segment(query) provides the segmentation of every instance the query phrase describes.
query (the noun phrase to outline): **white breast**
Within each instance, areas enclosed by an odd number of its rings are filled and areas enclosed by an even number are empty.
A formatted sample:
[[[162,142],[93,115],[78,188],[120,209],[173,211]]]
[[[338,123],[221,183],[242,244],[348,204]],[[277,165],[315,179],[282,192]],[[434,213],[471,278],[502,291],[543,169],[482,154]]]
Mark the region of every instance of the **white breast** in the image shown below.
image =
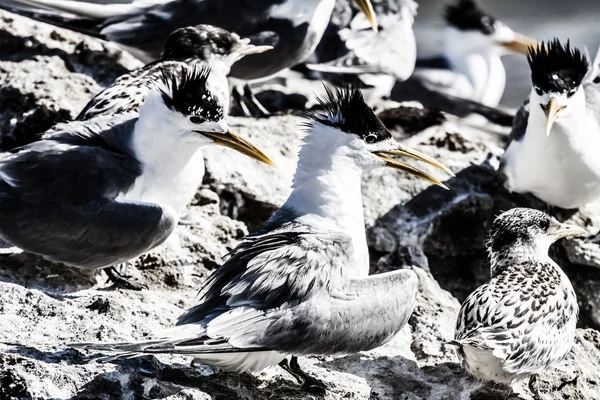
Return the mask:
[[[547,203],[564,208],[578,208],[600,197],[600,158],[596,153],[596,149],[600,149],[600,130],[597,123],[589,114],[584,117],[571,119],[568,126],[559,120],[555,123],[549,136],[545,132],[545,122],[538,122],[533,110],[528,122],[527,132],[521,142],[514,141],[506,151],[504,172],[507,177],[507,190],[522,193],[531,193]]]
[[[117,199],[161,204],[171,206],[179,216],[182,213],[188,203],[190,202],[201,183],[205,172],[203,155],[199,150],[183,169],[174,175],[167,165],[162,165],[152,166],[144,165],[142,174],[136,180],[132,188],[127,192],[119,196]]]

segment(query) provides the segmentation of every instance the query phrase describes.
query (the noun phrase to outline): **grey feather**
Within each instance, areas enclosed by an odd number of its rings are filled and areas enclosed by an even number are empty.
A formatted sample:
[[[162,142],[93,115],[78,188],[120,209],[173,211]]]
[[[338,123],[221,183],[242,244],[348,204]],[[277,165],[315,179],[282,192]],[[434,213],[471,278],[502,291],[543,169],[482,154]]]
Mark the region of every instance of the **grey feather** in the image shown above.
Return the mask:
[[[136,178],[141,172],[141,166],[131,153],[130,138],[136,119],[128,115],[113,117],[102,117],[85,123],[77,122],[58,126],[54,131],[46,134],[42,140],[21,148],[14,154],[3,155],[0,161],[0,236],[10,243],[24,250],[41,255],[50,260],[82,268],[99,268],[123,262],[144,252],[163,242],[176,226],[177,217],[172,210],[152,204],[116,201],[116,197],[134,184]]]

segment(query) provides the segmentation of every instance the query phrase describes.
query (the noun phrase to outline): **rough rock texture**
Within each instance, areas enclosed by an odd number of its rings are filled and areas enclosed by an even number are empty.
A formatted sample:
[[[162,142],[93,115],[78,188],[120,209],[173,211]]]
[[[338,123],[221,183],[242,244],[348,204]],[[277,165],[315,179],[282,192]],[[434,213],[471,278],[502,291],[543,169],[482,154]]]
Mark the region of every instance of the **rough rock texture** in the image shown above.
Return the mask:
[[[255,375],[218,373],[207,367],[190,366],[190,359],[182,357],[143,357],[106,363],[97,362],[98,354],[69,349],[70,342],[144,339],[172,325],[184,309],[194,304],[199,285],[243,235],[258,228],[288,195],[300,137],[298,117],[280,116],[262,120],[231,118],[231,126],[265,150],[279,166],[271,169],[224,148],[206,150],[207,170],[205,182],[192,203],[188,219],[196,223],[180,226],[164,246],[131,262],[130,272],[149,286],[141,292],[110,290],[102,272],[87,272],[53,265],[30,254],[0,254],[0,399],[310,399],[287,374],[276,368]],[[491,221],[498,212],[521,204],[545,209],[545,205],[527,196],[511,196],[502,189],[494,172],[503,149],[506,130],[481,125],[480,119],[457,120],[448,116],[448,122],[416,134],[394,131],[397,138],[448,165],[458,176],[446,182],[450,192],[396,171],[381,169],[364,176],[363,196],[373,273],[404,267],[414,269],[420,280],[420,292],[416,308],[406,327],[391,343],[369,352],[337,358],[310,357],[299,360],[306,369],[331,387],[326,399],[507,399],[507,389],[476,382],[461,370],[455,349],[445,343],[452,338],[459,301],[489,276],[484,244]],[[5,150],[33,139],[56,121],[74,117],[89,98],[123,71],[140,64],[114,46],[0,11],[0,144]],[[600,286],[599,205],[591,205],[580,211],[548,210],[563,220],[569,219],[589,228],[590,238],[560,242],[551,251],[573,281],[581,306],[580,327],[573,350],[559,368],[541,375],[539,384],[547,399],[600,399]],[[312,87],[292,74],[286,80],[288,91],[309,95]],[[517,383],[512,398],[531,399],[527,387]]]

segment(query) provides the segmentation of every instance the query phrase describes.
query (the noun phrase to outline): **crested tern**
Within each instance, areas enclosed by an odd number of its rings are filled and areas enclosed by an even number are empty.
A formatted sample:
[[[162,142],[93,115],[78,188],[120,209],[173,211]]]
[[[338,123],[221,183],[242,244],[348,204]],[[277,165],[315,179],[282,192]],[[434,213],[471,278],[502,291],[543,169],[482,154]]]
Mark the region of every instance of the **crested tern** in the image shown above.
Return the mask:
[[[271,163],[270,159],[256,147],[232,131],[224,120],[222,107],[207,87],[209,68],[181,66],[180,72],[164,71],[148,94],[139,114],[102,115],[89,120],[60,124],[45,134],[41,140],[19,148],[15,153],[0,155],[0,237],[14,246],[52,261],[87,269],[105,268],[112,280],[122,285],[137,288],[117,273],[113,265],[125,262],[161,244],[174,230],[181,213],[200,185],[204,174],[204,162],[200,148],[213,143],[229,147],[266,163]]]
[[[255,54],[270,50],[271,46],[257,46],[250,44],[250,40],[229,32],[223,29],[209,25],[198,25],[178,29],[168,36],[161,57],[157,60],[143,67],[121,76],[110,86],[95,96],[78,115],[77,120],[86,120],[101,115],[111,115],[133,112],[138,113],[141,106],[150,89],[151,84],[166,71],[180,71],[181,64],[205,66],[210,66],[211,70],[207,83],[209,89],[222,107],[225,117],[229,111],[230,95],[227,77],[233,64],[249,54]]]
[[[321,101],[326,113],[310,113],[289,198],[260,231],[247,237],[230,253],[226,262],[209,277],[203,286],[201,303],[184,313],[176,326],[155,339],[134,343],[78,344],[77,347],[120,352],[115,357],[160,353],[177,353],[191,356],[202,363],[233,371],[256,371],[279,363],[310,389],[322,385],[299,368],[296,356],[348,354],[375,348],[391,340],[405,325],[413,309],[418,289],[418,278],[411,270],[400,270],[369,276],[369,259],[361,194],[361,176],[373,168],[386,166],[402,170],[442,186],[441,182],[421,170],[393,158],[397,156],[405,156],[425,162],[449,172],[447,168],[430,158],[395,141],[367,104],[356,86],[328,92]],[[293,355],[291,364],[287,364],[287,355]]]
[[[600,146],[600,85],[598,69],[598,56],[591,67],[585,54],[568,43],[563,44],[557,38],[536,48],[531,48],[528,57],[531,70],[532,87],[529,97],[516,115],[508,146],[501,162],[500,174],[508,191],[520,193],[530,193],[551,205],[566,208],[577,208],[600,198],[600,158],[594,153]]]
[[[363,14],[357,14],[351,22],[349,27],[339,31],[339,36],[347,48],[347,54],[333,60],[319,64],[306,64],[308,69],[328,74],[339,74],[357,78],[367,87],[372,88],[371,93],[367,92],[367,98],[369,102],[389,96],[397,80],[403,81],[409,78],[413,72],[416,60],[416,42],[413,27],[414,20],[418,4],[412,0],[402,0],[399,5],[400,9],[397,13],[378,15],[379,31],[375,32],[369,29],[368,21]]]
[[[515,32],[506,25],[481,9],[474,0],[458,0],[453,4],[447,5],[444,16],[447,25],[444,34],[444,51],[442,59],[428,60],[417,60],[417,67],[411,79],[418,80],[428,91],[439,92],[456,97],[475,101],[494,108],[499,104],[505,89],[506,75],[501,56],[509,52],[526,53],[528,46],[538,44],[535,40]]]
[[[247,81],[265,78],[301,62],[313,52],[324,34],[335,5],[335,0],[179,0],[163,1],[157,0],[124,2],[116,1],[30,0],[16,0],[24,4],[70,14],[76,17],[67,17],[63,14],[49,14],[33,13],[28,10],[11,10],[49,23],[80,31],[119,44],[144,62],[154,61],[160,56],[167,36],[178,28],[200,24],[210,24],[251,39],[253,44],[273,46],[273,50],[267,55],[256,54],[245,58],[233,66],[230,76]],[[353,0],[367,17],[375,30],[378,25],[370,0]],[[85,28],[79,27],[82,19],[85,24]]]
[[[549,258],[548,251],[551,244],[560,238],[584,235],[586,230],[576,226],[563,224],[543,212],[531,209],[515,208],[504,213],[495,219],[492,226],[488,248],[491,264],[491,279],[472,293],[464,302],[457,318],[455,338],[451,343],[458,346],[463,367],[477,379],[510,385],[514,382],[529,378],[529,384],[535,399],[541,399],[536,379],[537,375],[560,363],[573,345],[579,309],[575,293],[569,279],[557,264]]]

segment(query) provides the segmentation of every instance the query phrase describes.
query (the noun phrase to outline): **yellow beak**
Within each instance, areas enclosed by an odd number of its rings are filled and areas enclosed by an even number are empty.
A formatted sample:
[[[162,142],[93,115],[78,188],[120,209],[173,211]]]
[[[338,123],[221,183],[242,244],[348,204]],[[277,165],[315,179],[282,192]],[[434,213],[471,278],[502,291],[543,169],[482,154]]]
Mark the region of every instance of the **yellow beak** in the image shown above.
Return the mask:
[[[373,31],[378,32],[378,25],[375,13],[372,5],[370,0],[354,0],[355,3],[359,8],[365,15],[370,23]]]
[[[518,53],[527,54],[530,47],[536,48],[538,45],[538,41],[532,38],[516,33],[515,34],[514,39],[509,42],[502,43],[502,46],[511,51]]]
[[[567,107],[565,106],[559,106],[557,101],[555,98],[551,97],[548,104],[540,104],[547,118],[546,127],[546,135],[549,136],[552,126],[558,117],[561,111]]]
[[[374,153],[384,161],[386,166],[404,171],[448,190],[448,187],[432,176],[421,170],[407,164],[388,157],[389,156],[403,156],[415,159],[426,163],[441,169],[453,177],[455,176],[447,167],[428,156],[415,150],[402,145],[401,144],[397,150],[383,151],[378,151]]]
[[[260,161],[271,166],[275,166],[272,160],[258,148],[248,141],[230,129],[226,133],[210,132],[198,132],[205,136],[211,138],[216,144],[231,148],[245,155]]]

